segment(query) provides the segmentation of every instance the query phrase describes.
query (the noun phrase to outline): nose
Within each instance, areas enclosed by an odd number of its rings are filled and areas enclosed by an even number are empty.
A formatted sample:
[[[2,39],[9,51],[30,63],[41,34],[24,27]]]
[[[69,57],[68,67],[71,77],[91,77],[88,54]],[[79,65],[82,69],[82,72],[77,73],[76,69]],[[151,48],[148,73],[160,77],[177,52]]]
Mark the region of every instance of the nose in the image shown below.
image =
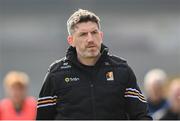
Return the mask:
[[[93,37],[91,33],[89,31],[87,41],[90,42],[94,41],[93,40]]]

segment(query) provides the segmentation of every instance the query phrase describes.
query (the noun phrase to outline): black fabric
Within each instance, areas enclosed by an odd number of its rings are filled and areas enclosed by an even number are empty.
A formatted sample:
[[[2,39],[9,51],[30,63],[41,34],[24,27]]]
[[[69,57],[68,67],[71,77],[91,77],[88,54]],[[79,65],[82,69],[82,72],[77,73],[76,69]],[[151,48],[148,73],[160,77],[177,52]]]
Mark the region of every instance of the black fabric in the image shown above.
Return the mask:
[[[134,88],[140,91],[138,85],[137,85],[135,76],[132,70],[128,65],[125,60],[108,54],[108,48],[102,44],[101,51],[101,57],[94,66],[86,66],[82,64],[78,61],[75,48],[69,47],[65,58],[55,62],[51,65],[48,73],[38,98],[42,98],[48,96],[52,96],[57,95],[57,100],[56,105],[51,106],[39,107],[37,110],[37,119],[99,119],[153,119],[148,115],[147,104],[141,101],[136,98],[127,98],[124,96],[126,88]],[[114,74],[112,75],[109,76],[108,74]],[[41,103],[39,106],[43,106]]]

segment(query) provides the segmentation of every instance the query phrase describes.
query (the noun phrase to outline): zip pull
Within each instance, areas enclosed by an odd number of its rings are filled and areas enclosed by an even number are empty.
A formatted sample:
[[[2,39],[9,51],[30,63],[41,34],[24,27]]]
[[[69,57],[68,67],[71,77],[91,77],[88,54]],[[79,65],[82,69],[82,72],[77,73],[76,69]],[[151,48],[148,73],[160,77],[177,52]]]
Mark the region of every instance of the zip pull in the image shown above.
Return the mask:
[[[92,84],[90,84],[90,87],[94,87],[94,85]]]

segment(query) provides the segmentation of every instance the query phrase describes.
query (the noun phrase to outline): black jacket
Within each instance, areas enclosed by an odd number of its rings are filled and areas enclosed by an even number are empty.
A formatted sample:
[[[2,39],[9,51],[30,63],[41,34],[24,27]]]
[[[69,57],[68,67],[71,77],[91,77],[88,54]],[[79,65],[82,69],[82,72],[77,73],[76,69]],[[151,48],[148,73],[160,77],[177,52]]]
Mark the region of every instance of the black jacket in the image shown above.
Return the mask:
[[[108,48],[102,45],[101,50],[101,56],[97,63],[93,66],[86,66],[81,64],[77,59],[76,52],[75,48],[71,47],[68,50],[65,58],[57,61],[51,65],[45,79],[43,86],[39,95],[37,111],[37,119],[151,119],[151,117],[147,115],[147,104],[145,99],[138,87],[135,76],[131,68],[127,65],[126,61],[117,57],[108,54]]]

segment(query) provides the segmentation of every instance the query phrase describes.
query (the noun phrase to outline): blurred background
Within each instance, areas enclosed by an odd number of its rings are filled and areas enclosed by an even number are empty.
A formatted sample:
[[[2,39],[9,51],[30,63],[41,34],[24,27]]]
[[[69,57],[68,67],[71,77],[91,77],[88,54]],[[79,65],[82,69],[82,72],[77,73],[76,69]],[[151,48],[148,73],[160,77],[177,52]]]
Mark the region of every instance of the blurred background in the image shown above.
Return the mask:
[[[31,81],[29,89],[29,94],[37,97],[43,82],[44,77],[50,64],[56,60],[64,57],[68,45],[66,41],[67,33],[66,22],[70,15],[79,8],[86,9],[96,13],[100,17],[101,21],[102,30],[104,33],[104,42],[110,49],[111,53],[121,57],[125,58],[133,69],[137,77],[138,83],[142,89],[144,75],[151,69],[156,68],[164,69],[170,77],[177,76],[180,74],[180,0],[0,0],[0,82],[0,99],[4,97],[3,84],[3,79],[6,73],[12,70],[18,70],[26,72],[30,77]]]

